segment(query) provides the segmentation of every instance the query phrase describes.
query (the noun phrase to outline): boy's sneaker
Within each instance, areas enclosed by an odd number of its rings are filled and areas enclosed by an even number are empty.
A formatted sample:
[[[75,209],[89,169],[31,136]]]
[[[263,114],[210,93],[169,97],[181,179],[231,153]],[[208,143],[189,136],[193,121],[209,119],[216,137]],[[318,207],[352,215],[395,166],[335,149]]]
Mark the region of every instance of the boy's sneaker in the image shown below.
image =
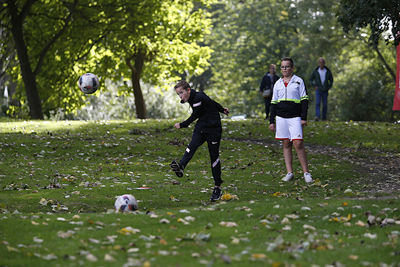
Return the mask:
[[[305,174],[304,172],[304,178],[306,183],[310,183],[314,181],[313,180],[312,177],[310,173],[306,172]]]
[[[285,177],[282,178],[282,181],[288,182],[289,181],[294,177],[294,174],[292,173],[287,173]]]
[[[183,173],[183,169],[179,163],[174,160],[170,165],[171,168],[175,173],[178,177],[183,177],[184,171]]]
[[[220,187],[214,187],[210,200],[213,202],[219,200],[222,195],[222,191],[221,191]]]

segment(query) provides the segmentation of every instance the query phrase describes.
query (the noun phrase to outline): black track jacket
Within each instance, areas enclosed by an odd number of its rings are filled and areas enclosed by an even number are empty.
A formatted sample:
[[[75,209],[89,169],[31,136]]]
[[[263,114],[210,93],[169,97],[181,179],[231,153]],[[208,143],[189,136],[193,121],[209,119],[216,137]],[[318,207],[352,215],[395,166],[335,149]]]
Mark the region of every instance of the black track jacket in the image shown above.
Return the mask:
[[[180,128],[185,128],[189,126],[192,122],[198,119],[194,131],[200,131],[205,132],[218,130],[221,131],[221,120],[219,112],[224,113],[224,108],[218,103],[209,98],[204,92],[198,92],[192,89],[191,88],[190,96],[188,102],[192,108],[193,112],[189,118],[180,124]]]

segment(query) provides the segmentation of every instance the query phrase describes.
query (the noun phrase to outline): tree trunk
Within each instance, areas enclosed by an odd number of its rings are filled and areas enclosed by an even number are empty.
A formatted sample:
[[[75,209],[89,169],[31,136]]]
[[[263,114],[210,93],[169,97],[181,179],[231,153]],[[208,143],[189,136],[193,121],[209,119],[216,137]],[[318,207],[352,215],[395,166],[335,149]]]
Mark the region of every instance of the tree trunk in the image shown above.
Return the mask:
[[[28,103],[30,111],[30,117],[33,119],[43,119],[43,116],[40,98],[37,89],[36,78],[32,70],[30,63],[26,45],[24,40],[23,31],[23,22],[24,18],[23,14],[18,15],[18,11],[13,0],[8,0],[8,7],[11,17],[11,29],[16,48],[22,76],[25,87]],[[32,4],[34,1],[28,2]]]
[[[395,73],[391,67],[389,65],[381,53],[377,46],[378,45],[374,45],[374,49],[377,53],[378,54],[378,58],[381,60],[387,71],[388,71],[392,78],[395,83],[396,81],[396,77]]]
[[[136,53],[130,58],[126,59],[126,62],[128,66],[131,70],[132,72],[131,76],[134,95],[135,100],[136,114],[137,118],[142,119],[146,119],[146,109],[144,100],[143,95],[140,84],[140,79],[142,72],[144,64],[145,56],[145,54],[140,51],[140,48],[139,51]],[[134,65],[133,66],[131,62],[132,60],[134,61]]]

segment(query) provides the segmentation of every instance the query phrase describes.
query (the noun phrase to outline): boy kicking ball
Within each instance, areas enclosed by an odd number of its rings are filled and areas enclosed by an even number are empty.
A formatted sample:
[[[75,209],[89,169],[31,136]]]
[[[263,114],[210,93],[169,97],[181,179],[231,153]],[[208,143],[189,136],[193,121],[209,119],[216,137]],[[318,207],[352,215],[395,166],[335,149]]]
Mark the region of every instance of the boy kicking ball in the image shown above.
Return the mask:
[[[281,61],[281,70],[283,77],[276,82],[274,86],[272,99],[271,103],[270,130],[275,131],[275,139],[283,141],[283,152],[287,173],[282,180],[286,182],[290,181],[294,177],[292,165],[292,146],[294,145],[298,157],[304,174],[305,183],[309,183],[314,182],[309,172],[306,153],[303,140],[303,127],[307,125],[307,121],[308,97],[304,82],[301,78],[293,74],[294,64],[292,58],[283,58]]]
[[[207,140],[211,163],[211,168],[215,185],[210,200],[213,201],[219,200],[222,194],[221,187],[223,181],[221,178],[221,165],[219,157],[219,149],[222,131],[221,120],[219,113],[229,114],[228,108],[224,108],[218,103],[209,98],[205,93],[196,91],[190,88],[190,85],[185,81],[179,81],[174,88],[181,100],[181,104],[188,102],[193,111],[190,117],[183,122],[174,124],[174,127],[178,129],[188,127],[191,123],[197,119],[197,122],[194,129],[191,141],[182,158],[179,162],[174,161],[169,165],[178,177],[182,177],[184,173],[184,170],[198,148]]]

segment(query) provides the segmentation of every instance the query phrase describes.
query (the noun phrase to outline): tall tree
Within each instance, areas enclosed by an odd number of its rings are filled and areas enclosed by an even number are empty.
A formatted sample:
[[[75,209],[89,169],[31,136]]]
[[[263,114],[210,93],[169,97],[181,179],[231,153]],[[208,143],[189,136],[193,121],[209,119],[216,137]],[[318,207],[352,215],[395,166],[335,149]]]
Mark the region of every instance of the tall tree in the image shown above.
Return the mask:
[[[262,110],[257,90],[263,75],[268,69],[268,65],[272,63],[279,64],[282,57],[290,56],[294,59],[297,74],[307,79],[319,56],[325,56],[328,60],[337,56],[337,51],[345,41],[343,33],[336,21],[334,10],[335,6],[332,2],[307,0],[300,1],[252,0],[247,1],[227,0],[215,7],[213,34],[208,44],[215,50],[211,60],[213,77],[213,82],[216,88],[223,90],[223,95],[240,99],[235,106],[239,111],[254,114]]]
[[[372,44],[376,45],[383,36],[387,42],[394,42],[395,46],[400,43],[400,38],[397,38],[400,32],[400,2],[395,0],[340,0],[340,4],[337,13],[338,18],[344,29],[347,33],[351,30],[357,30],[369,26],[370,30],[370,40]],[[382,36],[385,32],[389,34]]]
[[[337,13],[338,19],[346,32],[355,31],[361,31],[368,26],[370,30],[369,37],[369,44],[376,52],[378,57],[395,82],[395,72],[382,54],[379,48],[379,42],[383,37],[388,44],[393,42],[396,47],[400,42],[400,2],[391,0],[341,0]]]
[[[102,0],[98,1],[82,0],[56,0],[52,1],[40,0],[8,0],[2,4],[0,11],[0,28],[12,32],[21,70],[13,70],[13,78],[18,79],[22,75],[31,118],[43,119],[42,106],[46,114],[60,108],[67,112],[73,111],[85,102],[85,98],[76,88],[77,77],[84,72],[94,72],[104,79],[109,78],[119,81],[131,81],[132,87],[120,87],[121,91],[133,89],[135,98],[137,118],[146,118],[146,111],[144,97],[141,88],[141,81],[159,85],[167,84],[184,72],[189,74],[202,72],[210,53],[210,49],[197,44],[209,30],[210,23],[206,9],[202,8],[206,1],[202,0],[185,1],[181,0]]]
[[[25,90],[28,100],[30,111],[30,116],[34,119],[43,119],[43,116],[40,99],[37,88],[36,80],[34,71],[32,69],[28,53],[28,49],[25,40],[23,25],[32,5],[37,1],[35,0],[30,0],[25,2],[20,11],[17,7],[15,1],[11,0],[7,0],[6,9],[10,17],[10,26],[11,30],[18,56],[22,76],[25,86]]]
[[[73,16],[78,5],[78,0],[59,1],[59,0],[50,1],[38,0],[8,0],[3,2],[0,11],[0,27],[5,31],[11,32],[6,36],[12,36],[12,43],[9,39],[4,43],[8,45],[8,50],[3,48],[2,53],[11,49],[15,49],[19,64],[19,70],[12,70],[13,77],[16,81],[22,76],[23,86],[25,90],[25,95],[19,95],[24,103],[26,98],[29,108],[29,114],[32,119],[43,119],[43,103],[45,106],[47,112],[49,108],[46,102],[52,97],[51,91],[49,88],[56,84],[65,73],[61,72],[63,66],[67,66],[72,69],[72,66],[65,61],[65,56],[72,51],[65,51],[69,43],[84,43],[86,46],[86,40],[68,38],[65,36],[70,27],[73,22]]]
[[[210,22],[206,9],[202,8],[206,1],[156,0],[128,0],[112,1],[115,8],[105,10],[106,16],[110,19],[111,31],[103,41],[100,49],[107,59],[103,72],[107,72],[107,76],[117,80],[121,79],[130,80],[135,98],[136,116],[142,119],[146,118],[146,107],[141,87],[141,82],[146,82],[156,85],[161,85],[178,78],[180,73],[200,73],[208,63],[210,52],[209,47],[201,47],[198,43],[209,30]],[[127,86],[121,90],[131,90]],[[109,68],[110,64],[116,67]],[[112,57],[106,55],[112,53]]]

